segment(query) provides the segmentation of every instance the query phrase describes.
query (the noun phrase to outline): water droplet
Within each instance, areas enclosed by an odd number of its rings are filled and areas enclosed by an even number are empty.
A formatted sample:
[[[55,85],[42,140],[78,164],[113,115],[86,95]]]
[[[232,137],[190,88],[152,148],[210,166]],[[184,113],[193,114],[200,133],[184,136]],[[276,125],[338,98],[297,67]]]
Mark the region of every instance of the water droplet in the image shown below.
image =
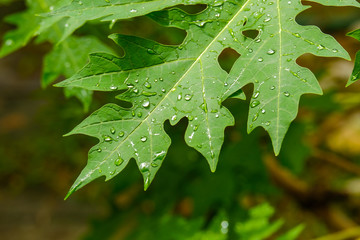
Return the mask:
[[[272,49],[269,49],[267,52],[268,55],[273,55],[276,51]]]
[[[274,90],[275,88],[275,86],[271,86],[270,89],[270,90]]]
[[[265,114],[266,112],[265,108],[264,110],[263,108],[261,111],[262,114]]]
[[[302,36],[298,33],[293,33],[294,36],[298,38],[300,38]]]
[[[258,62],[263,62],[264,60],[261,56],[259,59],[258,57]]]
[[[144,173],[144,172],[148,172],[149,170],[149,164],[145,162],[141,163],[139,167],[140,171]]]
[[[69,24],[67,23],[63,26],[65,26],[65,28],[69,27]]]
[[[151,162],[151,166],[154,167],[158,167],[158,164],[157,164],[153,162],[152,164]]]
[[[264,20],[264,22],[267,22],[271,21],[272,18],[270,17],[266,17]]]
[[[150,54],[155,54],[155,51],[152,49],[147,49],[147,52]]]
[[[167,91],[163,88],[161,91],[164,93]]]
[[[114,161],[116,162],[114,162],[116,166],[120,166],[124,161],[119,155],[118,158]]]
[[[83,2],[81,1],[78,2],[79,5],[83,5]]]
[[[143,136],[143,138],[142,136],[140,140],[143,142],[146,142],[147,141],[147,137]]]
[[[338,51],[338,49],[332,49],[332,52],[337,53]]]
[[[122,131],[120,132],[119,133],[119,137],[123,137],[124,136],[124,132]]]
[[[252,121],[255,122],[258,118],[259,114],[257,113],[253,116]]]
[[[213,4],[214,7],[222,6],[224,3],[224,1],[222,0],[215,0]]]
[[[135,9],[131,9],[130,12],[132,13],[136,13],[138,11]]]
[[[217,17],[220,17],[220,13],[216,13],[215,16],[215,17],[219,18]]]
[[[177,119],[177,115],[173,115],[171,119],[173,121],[175,121]]]
[[[5,45],[9,46],[13,44],[14,43],[12,39],[8,39],[5,41]]]
[[[260,101],[256,100],[255,100],[251,102],[251,108],[254,108],[260,104]]]
[[[200,107],[206,114],[208,112],[207,108],[207,104],[206,103],[202,103],[200,106]]]
[[[148,97],[157,95],[157,93],[155,92],[142,91],[142,95],[147,96]]]
[[[100,173],[102,173],[102,170],[100,169],[97,171]]]
[[[105,142],[111,142],[113,139],[109,136],[105,135],[103,138]]]
[[[284,95],[287,97],[291,96],[290,95],[290,93],[288,92],[284,92]]]
[[[97,152],[102,152],[102,150],[103,149],[99,148],[98,147]]]
[[[142,117],[142,113],[140,112],[138,112],[137,116],[140,117]]]
[[[268,121],[264,123],[266,124],[264,125],[269,126],[270,124],[270,122]]]
[[[174,75],[175,73],[175,71],[172,71],[171,74]]]
[[[119,88],[116,86],[112,86],[114,85],[110,86],[110,89],[113,90],[117,90]]]
[[[192,96],[193,95],[187,94],[186,94],[184,98],[187,102],[188,101],[191,100]]]
[[[159,81],[163,81],[163,77],[162,79],[160,76]]]
[[[324,46],[320,44],[317,46],[317,49],[321,50],[325,49],[325,46]]]
[[[250,47],[248,50],[249,53],[252,53],[253,51],[252,47],[251,49]]]
[[[144,100],[143,104],[141,105],[146,108],[150,106],[150,101],[148,100]]]
[[[260,92],[259,91],[255,91],[253,95],[254,100],[255,99],[259,96]]]
[[[112,128],[111,126],[110,131],[112,134],[115,134],[116,130],[113,126]]]
[[[202,27],[207,23],[204,21],[199,21],[199,20],[195,22],[196,25],[200,27]]]
[[[144,86],[149,89],[151,88],[151,84],[149,82],[145,82]]]

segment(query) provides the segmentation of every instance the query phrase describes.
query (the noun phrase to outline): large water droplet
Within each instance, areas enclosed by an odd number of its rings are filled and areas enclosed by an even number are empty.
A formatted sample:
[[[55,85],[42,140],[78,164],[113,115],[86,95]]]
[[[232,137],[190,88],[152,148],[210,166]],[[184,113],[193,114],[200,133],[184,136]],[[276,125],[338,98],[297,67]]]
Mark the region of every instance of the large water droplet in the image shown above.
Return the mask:
[[[188,101],[191,100],[192,96],[193,95],[187,94],[186,94],[184,98],[187,102]]]
[[[325,49],[325,46],[324,46],[320,44],[317,46],[317,49],[321,50]]]
[[[8,39],[5,41],[5,45],[9,46],[13,44],[14,43],[12,39]]]
[[[150,54],[155,54],[155,51],[152,49],[147,49],[147,52]]]
[[[251,108],[254,108],[260,104],[260,101],[256,100],[255,100],[251,102]]]
[[[144,172],[148,172],[149,170],[149,163],[142,162],[144,163],[141,163],[139,167],[140,169],[140,171],[144,173]]]
[[[112,128],[111,126],[110,131],[112,134],[115,134],[116,130],[113,126]]]
[[[267,52],[268,55],[272,55],[275,54],[276,51],[272,49],[269,49]]]
[[[257,112],[253,117],[252,120],[253,122],[257,120],[259,115]]]
[[[124,161],[119,155],[118,158],[114,161],[116,162],[114,162],[116,166],[120,166]]]
[[[109,136],[105,135],[103,138],[105,142],[111,142],[113,139]]]
[[[141,94],[148,97],[157,95],[157,93],[156,92],[142,91],[142,93]]]
[[[143,104],[141,105],[146,108],[150,106],[150,101],[148,100],[144,100]]]
[[[258,97],[260,93],[259,91],[255,91],[253,95],[254,100],[255,99],[258,98]]]
[[[200,107],[206,114],[208,112],[207,108],[207,104],[206,103],[202,103],[200,106]]]
[[[124,132],[122,131],[120,132],[119,133],[119,137],[123,137],[124,136]]]
[[[270,17],[266,17],[264,20],[264,22],[267,22],[271,21],[272,18]]]
[[[151,88],[151,84],[149,82],[145,82],[144,85],[146,88],[150,89]]]

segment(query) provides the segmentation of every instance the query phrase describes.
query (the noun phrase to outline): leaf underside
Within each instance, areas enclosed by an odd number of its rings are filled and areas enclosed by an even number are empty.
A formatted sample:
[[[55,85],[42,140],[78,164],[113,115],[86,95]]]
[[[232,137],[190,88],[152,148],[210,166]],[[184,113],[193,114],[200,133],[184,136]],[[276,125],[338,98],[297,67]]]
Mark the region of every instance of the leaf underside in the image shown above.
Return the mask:
[[[129,110],[114,104],[107,104],[92,114],[75,128],[70,134],[84,134],[98,138],[100,142],[90,150],[88,163],[70,190],[68,195],[98,177],[104,176],[109,180],[123,170],[130,159],[134,158],[144,178],[145,189],[149,186],[167,153],[171,140],[164,130],[164,121],[169,120],[173,126],[184,117],[188,119],[188,124],[185,134],[186,143],[201,153],[207,160],[212,171],[215,171],[224,137],[224,129],[234,124],[234,120],[230,112],[222,105],[223,101],[239,91],[244,86],[250,83],[255,86],[249,109],[248,132],[261,125],[268,132],[272,140],[275,153],[278,154],[287,129],[297,114],[300,96],[307,93],[321,94],[321,88],[311,71],[296,64],[296,59],[304,53],[311,53],[317,56],[349,58],[347,52],[330,36],[323,33],[316,26],[302,26],[296,23],[295,18],[299,13],[308,8],[302,5],[300,0],[236,0],[232,1],[201,1],[209,6],[199,14],[189,14],[176,8],[151,13],[147,15],[161,25],[183,29],[187,32],[187,37],[180,46],[165,46],[153,41],[125,35],[111,35],[112,39],[125,50],[125,56],[121,58],[109,54],[101,53],[91,54],[89,64],[72,77],[57,85],[63,87],[77,87],[89,90],[102,91],[111,91],[126,90],[116,98],[133,103]],[[228,74],[219,66],[218,57],[225,48],[231,48],[238,52],[240,56]],[[339,1],[321,0],[314,1],[325,5],[342,6],[360,6],[356,1],[348,0]],[[256,38],[247,37],[246,31],[257,32]],[[101,20],[113,19],[114,15]],[[142,4],[147,4],[154,1],[149,1]]]

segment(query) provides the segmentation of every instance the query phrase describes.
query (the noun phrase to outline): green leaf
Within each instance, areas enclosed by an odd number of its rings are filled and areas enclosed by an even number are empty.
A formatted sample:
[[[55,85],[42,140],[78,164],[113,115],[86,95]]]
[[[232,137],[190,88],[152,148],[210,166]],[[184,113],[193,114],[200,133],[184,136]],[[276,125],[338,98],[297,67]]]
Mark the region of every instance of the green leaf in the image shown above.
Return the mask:
[[[319,28],[312,26],[301,26],[294,20],[297,14],[306,9],[299,0],[293,1],[279,1],[245,0],[243,1],[216,1],[200,14],[188,14],[176,8],[150,14],[151,18],[164,26],[181,28],[187,31],[187,37],[180,46],[165,46],[152,41],[124,35],[111,35],[112,39],[125,50],[125,56],[121,58],[106,54],[90,54],[90,63],[78,73],[58,85],[64,87],[78,87],[90,90],[104,91],[127,90],[117,98],[133,103],[132,109],[125,109],[114,104],[108,104],[91,115],[72,131],[71,134],[84,134],[98,138],[100,142],[90,150],[88,163],[70,190],[69,194],[96,178],[103,176],[108,180],[123,170],[131,158],[135,159],[143,175],[146,189],[152,181],[164,158],[170,145],[170,139],[163,129],[164,121],[169,120],[172,125],[176,124],[181,118],[186,117],[189,121],[185,136],[186,143],[201,153],[207,160],[212,171],[215,171],[223,139],[225,127],[233,125],[233,119],[229,111],[222,106],[222,101],[229,97],[237,96],[242,87],[249,83],[254,84],[254,93],[251,101],[248,125],[249,132],[259,125],[270,133],[276,155],[280,152],[280,147],[286,132],[292,120],[296,117],[300,96],[306,93],[321,94],[321,89],[314,75],[307,69],[297,65],[296,60],[301,54],[310,53],[319,56],[335,56],[349,59],[348,54],[332,37],[321,32]],[[225,48],[232,48],[241,55],[235,63],[228,75],[219,65],[218,57]],[[317,1],[326,4],[340,6],[352,4],[359,5],[353,1],[334,2]],[[247,37],[246,31],[259,32],[255,39]]]
[[[39,31],[40,33],[50,27],[55,23],[66,17],[65,27],[59,42],[63,41],[65,39],[70,35],[78,28],[88,21],[94,20],[109,21],[113,21],[141,16],[149,13],[180,4],[189,5],[189,4],[208,3],[213,2],[210,0],[174,0],[170,1],[166,0],[109,0],[104,1],[82,0],[75,0],[70,5],[45,15],[46,16]]]
[[[103,52],[112,53],[112,50],[97,39],[93,37],[69,37],[64,41],[57,45],[45,56],[41,83],[44,88],[54,82],[58,77],[62,76],[69,78],[78,71],[87,63],[88,59],[89,49],[94,52]],[[9,32],[4,36],[4,43],[0,50],[0,57],[3,57],[26,45],[33,37],[37,35],[41,22],[42,18],[37,15],[68,5],[70,0],[55,1],[53,0],[39,1],[27,0],[28,10],[8,16],[5,20],[10,23],[17,25],[17,29]],[[52,43],[56,43],[60,37],[65,27],[61,21],[42,32],[40,36],[36,39],[38,43],[48,41]],[[92,92],[88,90],[76,88],[65,88],[65,93],[66,97],[76,96],[81,101],[84,107],[87,112],[92,99]]]
[[[18,27],[14,30],[10,31],[6,33],[3,39],[3,44],[0,49],[0,57],[3,57],[9,54],[26,45],[37,33],[40,27],[41,17],[36,16],[39,14],[50,11],[52,9],[64,6],[68,4],[72,0],[63,0],[59,1],[53,0],[40,1],[32,0],[27,0],[26,3],[28,9],[26,11],[18,13],[5,17],[5,21]]]
[[[58,45],[54,46],[53,50],[45,56],[42,77],[42,86],[45,87],[52,83],[60,76],[70,77],[76,73],[80,68],[88,62],[88,53],[89,49],[95,52],[99,51],[102,52],[112,53],[111,49],[110,49],[96,38],[92,37],[70,37]],[[82,102],[85,111],[87,111],[92,99],[92,91],[84,89],[70,87],[65,89],[65,96],[68,97],[75,96]]]
[[[350,78],[347,84],[347,86],[351,85],[351,84],[360,79],[360,51],[358,51],[356,55],[355,64],[354,69]],[[347,34],[347,35],[352,37],[360,41],[360,29],[353,31]]]
[[[235,230],[240,237],[240,239],[249,240],[261,240],[266,239],[271,236],[279,230],[283,224],[283,220],[277,220],[271,224],[270,219],[273,214],[274,214],[274,210],[268,203],[264,203],[253,208],[249,212],[249,218],[244,222],[240,222],[235,225]],[[299,225],[288,232],[278,237],[277,240],[295,240],[299,235],[303,229],[303,225]]]

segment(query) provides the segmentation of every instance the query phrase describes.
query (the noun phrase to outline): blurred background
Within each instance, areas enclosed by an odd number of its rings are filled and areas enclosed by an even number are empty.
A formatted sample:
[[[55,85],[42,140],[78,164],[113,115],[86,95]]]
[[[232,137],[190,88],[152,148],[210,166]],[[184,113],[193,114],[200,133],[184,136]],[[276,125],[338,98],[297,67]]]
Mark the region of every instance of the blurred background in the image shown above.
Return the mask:
[[[279,157],[274,157],[269,137],[263,129],[256,129],[249,136],[246,132],[248,101],[231,100],[224,102],[236,118],[236,126],[226,129],[226,137],[216,173],[211,173],[206,160],[198,153],[185,144],[183,137],[187,123],[184,119],[173,128],[167,121],[166,129],[173,141],[167,157],[148,191],[143,192],[142,177],[133,160],[120,175],[108,182],[98,179],[72,195],[67,201],[63,200],[68,190],[86,163],[87,152],[97,140],[82,136],[62,137],[92,112],[108,102],[116,102],[113,94],[95,93],[88,112],[76,98],[66,99],[62,89],[51,86],[42,89],[40,82],[44,56],[51,50],[51,44],[47,42],[39,44],[33,42],[0,60],[0,240],[84,239],[239,239],[239,224],[249,218],[249,209],[265,201],[275,209],[275,215],[269,214],[270,220],[282,219],[283,224],[277,235],[303,223],[304,229],[298,239],[356,239],[360,234],[360,82],[344,88],[353,68],[353,63],[337,58],[320,58],[307,53],[297,60],[300,65],[310,68],[318,78],[324,91],[324,96],[306,95],[302,97],[298,117],[289,129]],[[360,43],[344,35],[348,32],[360,28],[360,10],[349,7],[335,8],[312,4],[312,8],[299,15],[296,20],[303,25],[317,25],[325,32],[335,37],[354,59],[355,54],[360,48]],[[161,27],[146,17],[141,17],[125,21],[118,21],[110,30],[107,23],[89,22],[75,33],[78,37],[86,34],[96,36],[105,44],[121,55],[121,49],[117,49],[105,36],[115,32],[149,38],[165,44],[180,44],[186,33],[178,29]],[[16,27],[5,22],[3,17],[27,9],[24,1],[4,1],[0,2],[0,37]],[[238,55],[230,50],[225,50],[219,59],[221,66],[228,71]],[[181,7],[186,11],[195,13],[205,8],[201,6]],[[246,86],[244,90],[251,97],[252,87]]]

